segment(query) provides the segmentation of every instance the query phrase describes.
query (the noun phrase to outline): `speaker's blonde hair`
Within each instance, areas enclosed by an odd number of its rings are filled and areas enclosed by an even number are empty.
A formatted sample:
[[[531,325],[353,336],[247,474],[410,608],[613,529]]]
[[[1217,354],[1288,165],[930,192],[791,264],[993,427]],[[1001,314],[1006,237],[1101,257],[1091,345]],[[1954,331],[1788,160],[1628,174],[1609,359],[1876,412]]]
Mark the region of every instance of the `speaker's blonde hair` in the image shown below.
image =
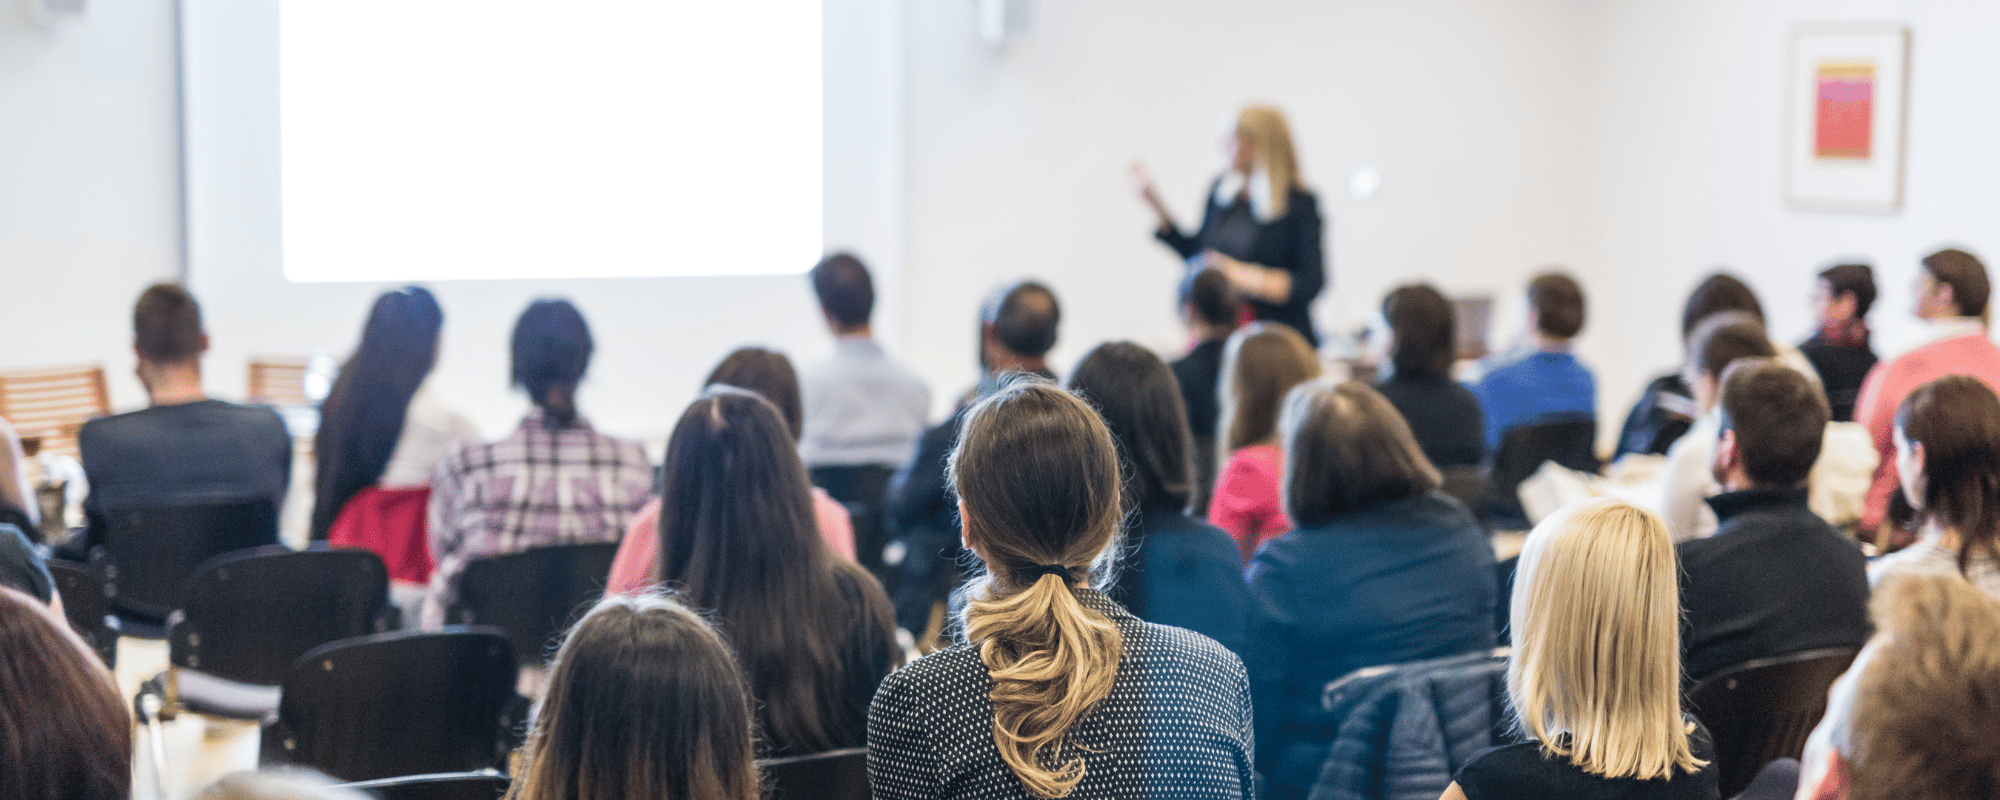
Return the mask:
[[[1084,777],[1085,760],[1067,744],[1072,727],[1110,693],[1123,652],[1120,632],[1109,618],[1081,604],[1072,589],[1083,576],[1104,577],[1120,517],[1120,471],[1113,439],[1099,416],[1078,398],[1042,380],[1022,378],[991,395],[969,411],[961,438],[950,462],[951,477],[962,504],[967,539],[989,570],[974,583],[961,618],[969,641],[979,645],[981,659],[992,679],[993,737],[1002,758],[1030,794],[1042,798],[1066,798]],[[1033,571],[1041,565],[1062,565],[1068,576]]]
[[[1665,779],[1677,771],[1692,772],[1708,763],[1694,757],[1688,739],[1693,726],[1684,718],[1680,700],[1680,611],[1676,560],[1669,533],[1657,516],[1612,498],[1595,498],[1566,507],[1533,528],[1520,556],[1511,609],[1513,648],[1508,667],[1508,691],[1521,730],[1552,757],[1560,757],[1590,774],[1608,778]]]
[[[1281,217],[1287,212],[1289,193],[1293,188],[1302,188],[1298,161],[1286,118],[1277,108],[1266,105],[1254,105],[1243,108],[1236,119],[1235,134],[1254,151],[1256,162],[1262,166],[1270,184],[1270,213],[1273,218]]]

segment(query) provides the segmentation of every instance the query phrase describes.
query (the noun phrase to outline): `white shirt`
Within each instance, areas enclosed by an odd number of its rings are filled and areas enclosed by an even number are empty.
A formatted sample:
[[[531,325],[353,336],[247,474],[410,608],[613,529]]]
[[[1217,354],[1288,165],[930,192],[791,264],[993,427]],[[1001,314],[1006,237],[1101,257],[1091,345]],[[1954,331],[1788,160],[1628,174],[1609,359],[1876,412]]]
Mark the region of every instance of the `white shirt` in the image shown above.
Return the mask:
[[[1712,410],[1698,418],[1688,431],[1670,447],[1662,473],[1664,480],[1664,500],[1661,515],[1675,541],[1707,537],[1718,529],[1718,519],[1705,500],[1721,492],[1712,470],[1715,445],[1720,434],[1719,412]],[[1809,505],[1814,513],[1837,527],[1859,520],[1878,457],[1864,427],[1851,423],[1828,423],[1823,434],[1821,451],[1808,477]]]
[[[463,438],[478,438],[478,431],[469,418],[436,396],[426,385],[419,388],[411,400],[399,438],[379,482],[385,488],[422,486],[430,484],[435,466],[453,443]]]
[[[799,452],[806,466],[863,465],[901,466],[913,453],[916,441],[926,427],[931,393],[920,378],[887,356],[877,343],[862,337],[839,337],[832,356],[802,371],[803,430]]]

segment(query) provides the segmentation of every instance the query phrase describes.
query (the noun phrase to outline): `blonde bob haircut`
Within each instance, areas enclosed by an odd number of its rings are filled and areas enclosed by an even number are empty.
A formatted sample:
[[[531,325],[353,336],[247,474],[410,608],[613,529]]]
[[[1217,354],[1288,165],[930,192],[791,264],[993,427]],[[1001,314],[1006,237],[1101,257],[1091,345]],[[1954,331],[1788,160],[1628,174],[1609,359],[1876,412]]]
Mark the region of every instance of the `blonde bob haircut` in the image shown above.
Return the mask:
[[[1677,771],[1693,772],[1708,763],[1693,756],[1688,738],[1694,727],[1684,716],[1680,698],[1680,610],[1676,559],[1669,532],[1657,516],[1613,498],[1597,498],[1567,506],[1532,528],[1521,553],[1512,598],[1510,622],[1514,643],[1508,666],[1508,692],[1521,732],[1538,742],[1546,756],[1565,759],[1588,774],[1606,778],[1666,779]]]
[[[1255,164],[1262,167],[1269,181],[1271,217],[1283,217],[1288,207],[1288,197],[1291,190],[1303,187],[1296,153],[1286,117],[1276,108],[1266,105],[1250,105],[1239,111],[1234,133],[1255,153]]]

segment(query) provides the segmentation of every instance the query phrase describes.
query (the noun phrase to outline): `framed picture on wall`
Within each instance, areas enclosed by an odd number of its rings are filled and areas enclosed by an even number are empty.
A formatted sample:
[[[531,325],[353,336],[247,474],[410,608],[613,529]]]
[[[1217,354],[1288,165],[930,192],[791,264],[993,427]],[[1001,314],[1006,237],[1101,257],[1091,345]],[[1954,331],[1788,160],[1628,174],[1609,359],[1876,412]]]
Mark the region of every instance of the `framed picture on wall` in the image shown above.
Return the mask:
[[[1792,29],[1788,63],[1785,183],[1788,201],[1795,207],[1835,211],[1894,212],[1901,209],[1909,48],[1909,27],[1898,23],[1822,23],[1797,25]]]

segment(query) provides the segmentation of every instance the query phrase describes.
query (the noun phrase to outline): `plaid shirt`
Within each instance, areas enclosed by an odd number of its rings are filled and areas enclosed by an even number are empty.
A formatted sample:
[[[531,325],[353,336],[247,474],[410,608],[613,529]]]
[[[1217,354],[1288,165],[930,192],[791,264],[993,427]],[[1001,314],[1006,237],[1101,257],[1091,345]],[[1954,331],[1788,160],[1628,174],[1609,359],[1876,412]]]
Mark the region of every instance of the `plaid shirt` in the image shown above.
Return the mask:
[[[491,444],[467,440],[448,450],[434,470],[429,509],[429,537],[436,568],[422,616],[425,628],[441,626],[455,593],[457,577],[472,558],[510,553],[544,545],[616,541],[653,492],[653,470],[640,443],[602,435],[581,419],[568,428],[550,430],[539,408],[528,415],[512,435]]]

